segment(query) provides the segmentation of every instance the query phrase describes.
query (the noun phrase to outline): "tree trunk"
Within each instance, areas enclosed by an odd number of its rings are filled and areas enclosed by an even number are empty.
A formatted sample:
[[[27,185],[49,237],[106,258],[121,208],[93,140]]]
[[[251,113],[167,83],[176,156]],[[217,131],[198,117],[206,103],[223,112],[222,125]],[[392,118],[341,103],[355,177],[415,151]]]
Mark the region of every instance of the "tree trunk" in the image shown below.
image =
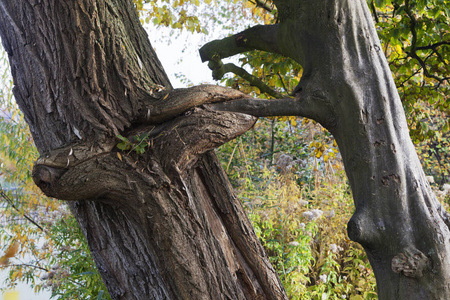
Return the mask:
[[[309,78],[303,82],[300,88],[314,97],[310,101],[320,101],[328,110],[318,118],[335,137],[342,155],[346,171],[352,188],[356,210],[348,225],[348,232],[351,239],[362,244],[366,251],[377,278],[379,299],[450,299],[450,237],[448,215],[438,202],[426,179],[410,138],[404,112],[390,70],[383,53],[365,1],[336,1],[335,6],[319,7],[323,14],[315,20],[314,28],[309,25],[312,20],[305,20],[302,27],[312,35],[321,37],[322,51],[317,55],[317,46],[305,49],[305,58],[312,66]]]
[[[3,44],[8,53],[15,86],[14,95],[29,125],[41,157],[35,164],[33,179],[47,195],[67,200],[86,237],[94,259],[113,299],[286,299],[284,290],[214,154],[211,150],[251,128],[256,118],[239,113],[219,112],[193,107],[203,103],[244,98],[242,93],[213,86],[202,86],[189,89],[173,90],[141,26],[132,1],[114,0],[40,0],[13,1],[1,0],[0,5],[0,32]],[[126,137],[122,152],[116,147],[118,135]]]
[[[367,253],[376,275],[379,299],[450,299],[450,247],[449,216],[436,199],[426,179],[410,138],[404,112],[393,79],[380,45],[366,2],[362,0],[307,1],[289,0],[274,0],[278,10],[279,24],[271,26],[258,26],[226,39],[209,43],[200,50],[203,60],[215,60],[251,49],[257,49],[281,53],[298,61],[304,68],[302,79],[294,92],[296,98],[266,101],[240,100],[210,105],[216,109],[245,112],[258,116],[277,115],[299,115],[317,120],[333,134],[339,146],[353,193],[356,210],[348,225],[348,232],[351,239],[362,244]]]

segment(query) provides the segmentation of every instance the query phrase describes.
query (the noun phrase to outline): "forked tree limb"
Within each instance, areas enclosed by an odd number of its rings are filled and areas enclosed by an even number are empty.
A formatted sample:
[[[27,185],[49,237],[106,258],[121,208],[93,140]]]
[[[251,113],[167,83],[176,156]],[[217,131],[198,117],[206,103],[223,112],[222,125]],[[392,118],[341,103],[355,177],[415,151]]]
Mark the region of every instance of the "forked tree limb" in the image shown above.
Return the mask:
[[[119,194],[127,189],[129,184],[123,174],[114,172],[117,168],[132,170],[134,162],[139,160],[138,155],[132,151],[122,152],[117,148],[113,147],[108,151],[89,155],[85,145],[74,145],[74,146],[55,150],[46,157],[38,159],[33,170],[33,179],[46,195],[60,199],[69,200],[97,199],[107,197],[111,198],[115,193]],[[220,112],[196,108],[188,114],[156,126],[144,126],[138,131],[133,133],[147,133],[145,152],[158,152],[171,150],[170,160],[159,162],[168,173],[174,168],[176,172],[181,172],[196,163],[199,156],[208,151],[217,147],[249,130],[256,123],[256,118],[246,114],[226,112]],[[161,145],[160,139],[165,139],[164,147],[157,147],[152,145]]]

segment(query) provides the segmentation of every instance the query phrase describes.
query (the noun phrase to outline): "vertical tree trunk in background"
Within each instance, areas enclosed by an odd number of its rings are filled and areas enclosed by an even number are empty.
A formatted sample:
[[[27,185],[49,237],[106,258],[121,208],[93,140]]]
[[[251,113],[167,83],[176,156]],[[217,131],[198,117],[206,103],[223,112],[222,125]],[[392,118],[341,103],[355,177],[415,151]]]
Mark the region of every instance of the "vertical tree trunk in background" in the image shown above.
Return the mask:
[[[365,1],[307,1],[304,10],[318,13],[303,13],[295,28],[301,33],[302,52],[300,59],[305,67],[304,76],[299,86],[300,98],[317,106],[314,117],[330,130],[338,143],[353,193],[356,210],[348,225],[348,232],[351,239],[362,244],[366,251],[377,278],[378,294],[380,299],[450,299],[450,236],[448,215],[438,202],[427,181],[410,138],[404,112],[389,68],[387,64]]]
[[[353,193],[356,210],[348,225],[349,237],[365,247],[377,280],[379,299],[441,299],[450,299],[450,224],[449,215],[440,205],[427,182],[409,135],[404,112],[388,65],[384,55],[365,0],[273,0],[278,10],[278,25],[256,26],[234,36],[206,44],[200,51],[202,59],[215,61],[242,52],[256,49],[279,53],[292,58],[303,66],[303,75],[295,91],[295,99],[283,99],[268,101],[239,100],[211,105],[214,109],[245,112],[257,116],[280,115],[301,115],[318,121],[332,133],[338,143]]]
[[[246,131],[254,124],[256,118],[236,113],[218,113],[197,108],[182,116],[172,119],[184,110],[176,106],[183,102],[208,101],[244,97],[239,93],[211,86],[182,90],[173,90],[141,26],[132,1],[116,0],[15,1],[1,0],[0,5],[0,32],[3,44],[8,53],[15,86],[14,95],[28,123],[41,156],[33,172],[33,178],[47,195],[67,200],[86,237],[95,261],[113,299],[286,299],[285,293],[233,191],[214,154],[210,150]],[[129,138],[143,134],[148,145],[144,154],[138,155],[132,150],[120,153],[116,147],[118,133]]]

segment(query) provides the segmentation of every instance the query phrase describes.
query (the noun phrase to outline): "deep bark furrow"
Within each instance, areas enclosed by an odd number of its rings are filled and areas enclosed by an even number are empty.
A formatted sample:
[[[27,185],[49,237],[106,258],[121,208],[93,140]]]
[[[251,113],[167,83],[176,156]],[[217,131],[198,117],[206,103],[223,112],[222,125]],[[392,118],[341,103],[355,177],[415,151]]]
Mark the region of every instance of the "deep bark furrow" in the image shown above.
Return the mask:
[[[252,228],[247,221],[247,217],[243,212],[240,202],[236,201],[228,201],[225,199],[234,198],[231,185],[225,180],[226,176],[219,163],[216,157],[209,154],[204,156],[200,165],[202,179],[209,188],[212,200],[217,213],[221,218],[229,233],[234,245],[237,249],[238,256],[242,261],[243,271],[248,280],[255,282],[253,284],[257,290],[261,288],[268,299],[283,299],[286,297],[283,289],[280,289],[280,283],[275,271],[271,265],[265,251],[261,246]],[[218,178],[226,184],[224,185],[216,185],[212,178]],[[271,271],[267,273],[262,273],[258,270],[267,270]]]
[[[105,135],[114,136],[127,127],[137,118],[142,108],[142,99],[150,99],[155,91],[162,88],[171,88],[156,56],[150,46],[142,28],[130,25],[130,22],[139,22],[134,7],[127,1],[118,1],[108,5],[93,0],[83,2],[79,1],[63,2],[45,1],[33,6],[26,1],[18,1],[2,5],[3,27],[2,39],[10,56],[11,66],[16,86],[21,86],[21,92],[16,91],[16,99],[24,111],[39,149],[49,150],[54,147],[49,145],[58,139],[58,147],[81,139],[86,140],[91,135],[98,140],[103,140]],[[64,133],[56,136],[49,136],[43,133],[53,132],[52,127],[67,129]],[[42,74],[47,80],[41,80],[33,74]],[[17,72],[15,68],[27,68],[26,72]],[[146,57],[138,57],[141,51],[146,53]],[[117,18],[119,11],[123,18]]]
[[[96,261],[99,270],[103,277],[113,299],[143,299],[141,295],[148,295],[149,299],[170,299],[174,298],[163,279],[159,266],[155,263],[157,255],[146,246],[145,237],[140,233],[131,234],[130,230],[141,225],[129,220],[127,216],[119,207],[115,207],[99,202],[82,202],[70,204],[72,211],[82,225],[82,228],[89,241],[92,255]],[[126,272],[118,272],[114,270],[126,270]],[[100,244],[95,240],[101,238]]]

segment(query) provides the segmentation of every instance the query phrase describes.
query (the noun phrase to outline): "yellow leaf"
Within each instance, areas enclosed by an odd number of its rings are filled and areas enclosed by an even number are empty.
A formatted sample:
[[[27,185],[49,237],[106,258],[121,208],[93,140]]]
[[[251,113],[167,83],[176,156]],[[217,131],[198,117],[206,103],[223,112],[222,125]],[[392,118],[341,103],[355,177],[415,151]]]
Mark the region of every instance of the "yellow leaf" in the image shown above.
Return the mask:
[[[117,155],[120,161],[122,161],[122,157],[120,153],[118,152],[117,151]]]
[[[14,241],[8,248],[5,253],[0,259],[0,267],[1,265],[5,265],[7,264],[9,259],[15,256],[18,251],[19,245],[18,243]]]

